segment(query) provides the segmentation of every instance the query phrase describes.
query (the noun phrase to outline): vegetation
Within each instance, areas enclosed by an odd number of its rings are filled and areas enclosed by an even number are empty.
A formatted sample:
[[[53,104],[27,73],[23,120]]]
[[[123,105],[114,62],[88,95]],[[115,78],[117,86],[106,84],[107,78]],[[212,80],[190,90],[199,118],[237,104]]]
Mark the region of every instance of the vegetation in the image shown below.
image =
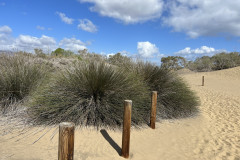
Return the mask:
[[[84,125],[89,125],[100,126],[104,125],[111,126],[120,126],[122,122],[123,106],[123,101],[126,99],[131,99],[133,103],[132,121],[135,125],[148,122],[149,116],[149,94],[147,86],[132,74],[126,73],[120,68],[116,68],[103,62],[98,62],[94,61],[90,63],[77,63],[70,68],[54,76],[51,82],[40,87],[33,97],[33,102],[29,108],[34,121],[41,124],[54,124],[59,123],[62,121],[71,121],[77,124]]]
[[[212,71],[214,66],[214,64],[212,62],[211,57],[205,56],[198,58],[193,62],[189,62],[189,66],[188,64],[189,69],[196,71],[206,72],[208,71]]]
[[[161,59],[162,65],[161,63],[162,67],[175,70],[178,70],[183,68],[186,67],[187,61],[185,58],[178,56],[167,56],[169,57],[164,57]]]
[[[46,125],[57,124],[63,121],[71,121],[79,125],[107,126],[113,127],[122,125],[123,103],[124,100],[129,99],[133,100],[132,123],[136,126],[149,123],[150,109],[150,95],[151,91],[158,91],[158,105],[157,114],[158,118],[179,118],[189,116],[198,112],[196,107],[199,103],[198,99],[181,78],[176,75],[174,71],[182,68],[187,67],[195,71],[208,71],[225,69],[237,66],[240,66],[240,56],[238,52],[226,53],[220,53],[211,57],[205,56],[198,58],[192,62],[188,62],[182,57],[178,57],[171,56],[162,58],[162,65],[158,66],[148,62],[134,61],[130,58],[122,55],[118,53],[108,58],[104,56],[94,53],[89,53],[86,49],[79,51],[78,55],[74,54],[73,52],[58,48],[49,55],[43,53],[42,49],[35,49],[35,55],[29,54],[24,52],[13,54],[0,54],[0,102],[1,110],[5,111],[9,105],[15,102],[20,102],[29,106],[27,110],[31,123]]]
[[[41,80],[45,78],[48,72],[48,68],[43,64],[36,63],[32,57],[26,54],[18,53],[20,54],[9,55],[1,54],[0,57],[0,102],[1,110],[5,111],[9,105],[10,104],[17,101],[21,100],[28,96],[31,91],[34,90]]]
[[[95,52],[90,53],[90,51],[89,53],[87,49],[82,49],[84,50],[79,50],[78,53],[78,57],[79,55],[78,59],[86,62],[95,61],[102,61],[106,60],[106,57],[102,55],[94,53]]]
[[[129,72],[131,72],[142,78],[144,83],[146,83],[149,89],[149,93],[152,91],[158,91],[158,117],[165,118],[177,118],[184,117],[192,115],[198,111],[196,107],[199,103],[198,99],[196,96],[188,87],[183,81],[183,80],[171,71],[172,67],[168,68],[165,65],[160,67],[152,64],[148,62],[145,63],[140,61],[136,62],[131,61],[131,59],[119,54],[114,56],[110,60],[111,63],[117,65],[122,68],[123,68]],[[178,57],[179,63],[183,59]]]
[[[35,48],[34,51],[37,57],[46,58],[47,56],[43,51],[42,49]]]
[[[50,54],[53,56],[63,56],[67,57],[75,54],[73,52],[69,50],[65,50],[61,48],[58,48]]]
[[[122,66],[129,65],[131,63],[131,59],[129,57],[121,55],[121,53],[118,53],[114,55],[110,55],[108,59],[108,61],[111,65],[112,64],[116,65],[120,67]]]
[[[211,57],[207,56],[205,56],[198,58],[193,62],[189,62],[188,68],[191,70],[196,71],[201,71],[199,72],[208,71],[219,70],[231,68],[235,67],[240,66],[240,54],[237,52],[232,52],[230,53],[220,53],[215,55]]]
[[[194,61],[188,61],[183,57],[177,56],[173,56],[163,57],[161,60],[162,63],[161,66],[167,69],[176,70],[178,70],[184,68],[188,68],[193,71],[204,72],[226,69],[235,67],[240,66],[240,54],[239,52],[223,53],[225,52],[214,55],[213,57],[205,56],[196,58]]]
[[[35,49],[36,55],[27,54],[1,55],[0,64],[0,90],[5,92],[1,92],[1,107],[14,101],[27,99],[21,103],[28,106],[27,111],[31,123],[45,125],[57,124],[63,121],[71,121],[79,125],[107,126],[113,127],[122,125],[123,104],[123,100],[130,99],[133,101],[132,120],[133,125],[137,126],[142,124],[146,124],[149,122],[151,91],[155,90],[158,91],[158,118],[176,118],[188,116],[197,112],[198,99],[195,95],[177,75],[165,66],[157,66],[150,63],[146,63],[139,61],[133,61],[130,57],[123,56],[119,53],[108,58],[94,53],[90,53],[86,50],[79,51],[79,55],[68,55],[69,58],[62,57],[61,60],[64,60],[64,67],[59,67],[62,63],[54,63],[60,60],[54,56],[50,55],[50,58],[41,58],[42,51]],[[52,70],[48,67],[48,63],[53,65]],[[58,53],[63,50],[58,49]]]
[[[138,62],[136,67],[135,69],[140,76],[143,77],[144,81],[149,87],[150,88],[149,92],[152,91],[157,91],[158,93],[158,116],[164,118],[179,118],[189,116],[194,114],[198,112],[196,107],[199,103],[198,99],[196,96],[183,81],[183,80],[170,70],[165,68],[166,67],[161,67],[148,63]]]

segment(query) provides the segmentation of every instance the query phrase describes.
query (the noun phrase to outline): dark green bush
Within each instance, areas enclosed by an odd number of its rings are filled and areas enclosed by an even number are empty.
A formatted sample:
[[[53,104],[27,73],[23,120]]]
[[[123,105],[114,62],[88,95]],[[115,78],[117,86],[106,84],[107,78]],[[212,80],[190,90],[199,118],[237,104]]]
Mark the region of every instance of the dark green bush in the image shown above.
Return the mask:
[[[140,78],[131,73],[126,72],[120,68],[101,62],[93,61],[89,63],[77,63],[66,70],[55,75],[47,84],[40,86],[34,95],[30,104],[29,112],[34,122],[38,124],[57,124],[63,121],[71,121],[78,125],[109,126],[120,126],[122,122],[123,110],[123,104],[124,100],[129,99],[133,101],[132,116],[132,121],[135,126],[142,123],[147,123],[149,119],[149,105],[150,97],[148,87],[142,82]]]
[[[7,106],[13,102],[15,102],[21,100],[27,96],[29,95],[29,93],[35,89],[40,81],[45,78],[49,70],[48,69],[44,64],[35,63],[34,59],[30,56],[26,54],[23,54],[19,53],[17,54],[11,55],[1,54],[0,57],[0,103],[1,109],[5,110]]]
[[[239,53],[235,52],[231,52],[233,53],[221,53],[217,54],[212,57],[212,61],[214,65],[214,70],[219,70],[231,68],[235,67],[239,65],[240,65],[239,60],[240,62],[240,57]]]
[[[207,56],[200,57],[195,60],[196,61],[190,62],[189,61],[188,67],[189,69],[194,71],[205,72],[209,71],[226,69],[235,67],[240,66],[240,54],[237,52],[226,53],[222,52],[224,53],[219,53],[211,57]]]
[[[214,65],[211,57],[206,56],[202,56],[204,57],[197,58],[194,62],[189,64],[188,66],[190,70],[202,72],[212,71],[214,69]]]
[[[161,64],[162,67],[169,69],[177,70],[181,69],[185,67],[187,63],[186,59],[184,57],[176,56],[170,56],[166,57],[162,57],[161,60],[162,63]]]
[[[190,116],[197,112],[197,108],[196,107],[199,103],[198,99],[196,96],[189,88],[180,77],[178,77],[175,73],[168,69],[154,65],[150,63],[138,62],[135,69],[135,72],[144,78],[144,80],[152,91],[157,91],[158,93],[158,116],[164,118],[179,118],[183,117]]]
[[[120,67],[125,65],[126,63],[128,66],[130,62],[131,64],[131,59],[129,57],[121,55],[121,53],[118,53],[114,55],[110,55],[108,59],[108,61],[111,65],[112,64],[116,65]]]
[[[57,56],[64,57],[62,56],[67,57],[74,55],[74,52],[73,52],[69,50],[65,50],[61,48],[58,48],[50,54],[53,56]]]

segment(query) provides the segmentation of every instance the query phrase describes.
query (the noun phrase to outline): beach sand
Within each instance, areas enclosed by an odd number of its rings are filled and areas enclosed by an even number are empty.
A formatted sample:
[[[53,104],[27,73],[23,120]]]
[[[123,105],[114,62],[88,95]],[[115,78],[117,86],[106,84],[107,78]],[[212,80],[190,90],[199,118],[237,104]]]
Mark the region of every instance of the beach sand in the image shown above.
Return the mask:
[[[190,118],[174,120],[164,120],[157,123],[155,131],[149,128],[137,129],[132,128],[131,132],[130,153],[129,159],[136,160],[145,160],[149,159],[154,160],[191,160],[195,159],[200,160],[216,160],[214,159],[240,160],[240,71],[240,67],[230,69],[211,72],[196,73],[189,71],[185,71],[180,74],[183,78],[196,93],[200,98],[201,104],[199,107],[200,112],[198,116]],[[12,133],[5,134],[6,128],[12,127],[10,122],[8,126],[1,125],[0,132],[0,160],[52,160],[58,158],[58,127],[48,128],[31,128],[27,133],[18,135],[27,130],[25,129],[21,132],[17,129],[13,130]],[[119,154],[121,150],[121,142],[122,134],[121,130],[99,130],[88,128],[75,129],[74,160],[124,160]],[[205,86],[201,86],[203,74],[205,77]],[[35,143],[34,142],[45,133],[48,132],[44,136]],[[56,132],[55,136],[51,137],[54,132]],[[0,120],[5,120],[2,117]]]

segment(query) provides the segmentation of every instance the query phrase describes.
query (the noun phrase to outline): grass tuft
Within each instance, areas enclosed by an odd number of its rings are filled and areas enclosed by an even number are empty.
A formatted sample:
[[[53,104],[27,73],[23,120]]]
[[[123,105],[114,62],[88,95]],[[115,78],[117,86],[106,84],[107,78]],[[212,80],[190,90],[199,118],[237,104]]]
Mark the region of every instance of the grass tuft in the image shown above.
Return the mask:
[[[8,54],[1,54],[0,57],[0,101],[1,111],[2,109],[4,113],[5,112],[8,106],[13,103],[19,101],[23,100],[24,98],[30,94],[30,92],[34,90],[39,83],[41,79],[44,79],[48,72],[48,71],[47,67],[43,64],[35,63],[31,56],[22,54],[6,55]]]
[[[130,98],[133,102],[132,121],[133,125],[137,125],[143,123],[147,123],[149,118],[149,88],[144,84],[140,78],[132,73],[126,72],[118,67],[107,64],[103,62],[92,61],[88,63],[78,62],[67,69],[53,76],[53,77],[48,84],[42,85],[34,95],[29,108],[30,114],[36,123],[41,124],[56,124],[65,121],[71,121],[78,125],[92,125],[97,127],[102,126],[111,126],[109,127],[120,126],[122,123],[123,109],[123,101]]]
[[[165,118],[181,118],[193,115],[193,114],[197,113],[197,107],[195,106],[199,105],[199,101],[197,97],[194,92],[190,90],[190,89],[183,80],[179,77],[172,71],[163,67],[160,67],[147,62],[146,63],[142,62],[138,62],[134,70],[138,74],[143,77],[144,80],[152,91],[157,91],[158,93],[158,117]]]

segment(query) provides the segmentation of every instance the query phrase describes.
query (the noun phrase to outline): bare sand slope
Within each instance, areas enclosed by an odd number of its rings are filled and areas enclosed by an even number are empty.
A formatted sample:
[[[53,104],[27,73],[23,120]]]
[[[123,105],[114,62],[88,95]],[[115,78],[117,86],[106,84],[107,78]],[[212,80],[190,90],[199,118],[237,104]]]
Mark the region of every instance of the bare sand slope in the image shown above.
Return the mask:
[[[139,130],[133,128],[131,134],[130,159],[137,160],[147,160],[145,159],[157,160],[161,159],[166,160],[190,160],[194,159],[205,160],[225,159],[234,160],[240,160],[240,71],[240,67],[232,69],[206,73],[196,73],[188,72],[181,75],[187,82],[194,91],[196,91],[201,100],[200,113],[197,117],[178,120],[167,120],[157,123],[155,130],[147,128]],[[50,140],[53,133],[58,131],[57,127],[53,128],[40,140],[33,144],[39,137],[49,130],[49,128],[42,130],[44,128],[33,128],[25,134],[19,134],[19,128],[12,133],[4,134],[11,125],[0,127],[0,159],[21,160],[49,160],[57,159],[58,137],[58,133]],[[121,131],[115,131],[107,130],[97,131],[93,129],[77,129],[75,133],[75,151],[74,158],[77,160],[118,160],[125,159],[119,156],[121,144]],[[205,77],[205,87],[201,86],[201,80],[203,74]],[[1,122],[3,124],[4,118],[0,118]]]

